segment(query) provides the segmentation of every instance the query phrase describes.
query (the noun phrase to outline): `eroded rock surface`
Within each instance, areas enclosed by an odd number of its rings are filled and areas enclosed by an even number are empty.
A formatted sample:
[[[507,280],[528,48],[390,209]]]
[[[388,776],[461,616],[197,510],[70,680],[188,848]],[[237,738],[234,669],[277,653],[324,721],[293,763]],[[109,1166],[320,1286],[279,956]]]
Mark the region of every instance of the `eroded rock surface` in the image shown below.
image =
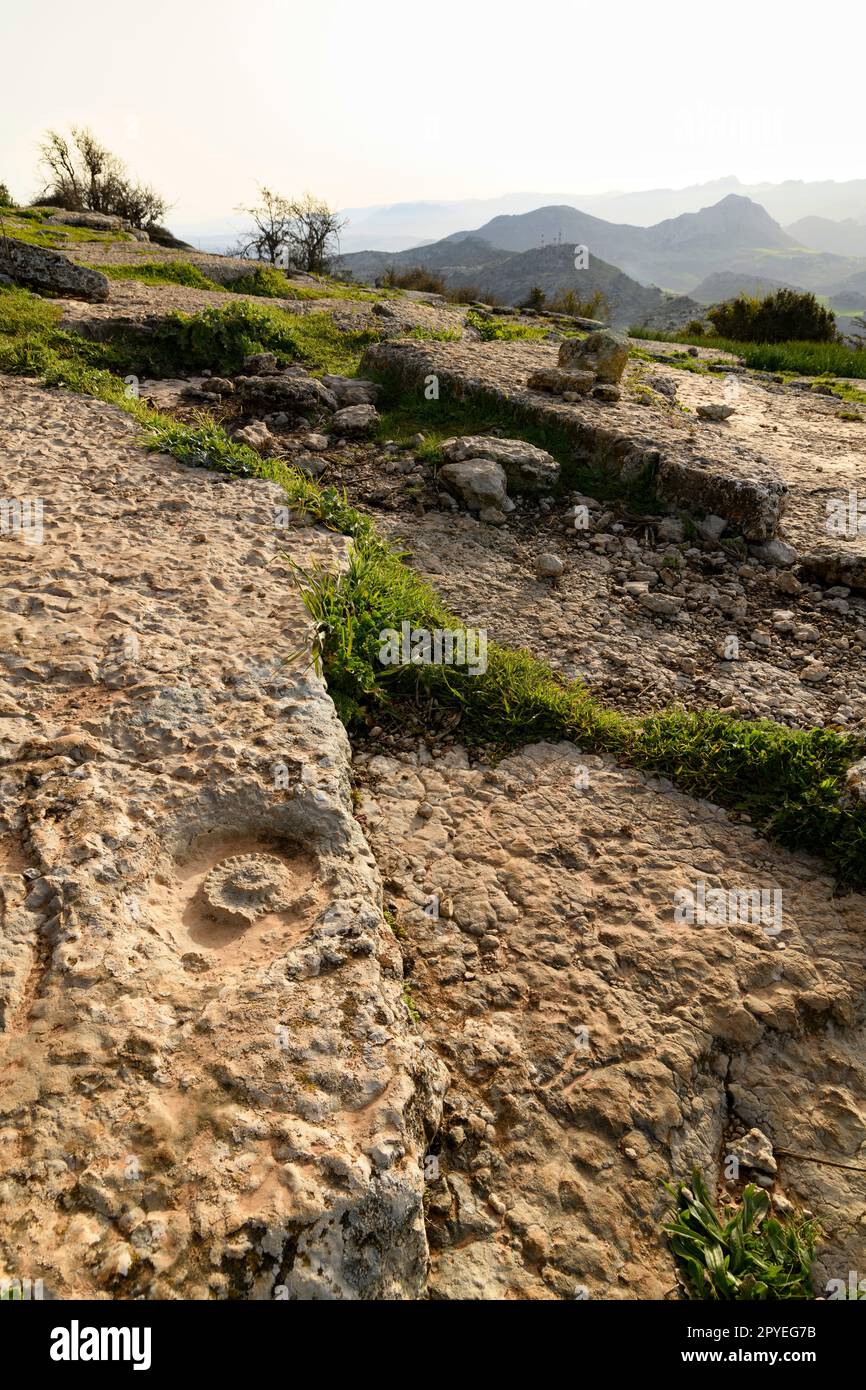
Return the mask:
[[[709,1175],[735,1144],[731,1133],[759,1128],[776,1150],[775,1198],[812,1208],[824,1228],[815,1267],[816,1287],[864,1266],[866,1243],[861,1171],[866,1150],[866,1082],[862,1036],[866,902],[861,895],[836,896],[818,862],[775,851],[746,826],[733,826],[719,809],[567,744],[538,744],[491,768],[469,765],[464,752],[362,756],[362,816],[400,925],[423,1030],[434,1041],[451,1074],[443,1131],[428,1165],[428,1213],[434,1257],[431,1293],[442,1298],[655,1298],[676,1295],[676,1270],[659,1228],[667,1204],[663,1181],[686,1175],[695,1162]],[[779,892],[780,913],[757,920],[676,920],[677,894],[689,890],[697,903],[700,886]]]
[[[107,300],[109,293],[108,278],[100,272],[77,264],[58,252],[6,237],[0,237],[0,271],[17,284],[39,293],[98,302]]]
[[[317,526],[287,533],[274,526],[274,507],[286,499],[273,483],[233,481],[144,452],[126,415],[98,402],[5,380],[0,387],[4,486],[9,495],[43,500],[42,536],[4,533],[0,539],[4,610],[0,623],[0,919],[0,1270],[43,1280],[54,1296],[407,1298],[423,1292],[427,1267],[420,1160],[438,1119],[443,1072],[412,1027],[403,1001],[401,957],[382,915],[377,868],[349,805],[348,743],[320,678],[307,666],[308,624],[281,550],[301,565],[341,566],[347,542]]]
[[[656,492],[664,502],[692,513],[715,512],[730,521],[745,538],[760,541],[775,536],[784,510],[787,486],[781,474],[752,447],[731,447],[723,434],[707,425],[698,435],[686,418],[669,411],[652,417],[630,393],[602,382],[595,390],[604,393],[604,400],[578,396],[568,402],[545,391],[529,389],[527,382],[538,379],[539,372],[557,368],[557,348],[540,343],[508,342],[378,342],[367,349],[362,363],[368,370],[389,373],[394,380],[416,387],[435,377],[440,391],[452,398],[472,397],[518,408],[524,417],[570,435],[576,456],[596,467],[626,480],[649,468],[654,472]]]

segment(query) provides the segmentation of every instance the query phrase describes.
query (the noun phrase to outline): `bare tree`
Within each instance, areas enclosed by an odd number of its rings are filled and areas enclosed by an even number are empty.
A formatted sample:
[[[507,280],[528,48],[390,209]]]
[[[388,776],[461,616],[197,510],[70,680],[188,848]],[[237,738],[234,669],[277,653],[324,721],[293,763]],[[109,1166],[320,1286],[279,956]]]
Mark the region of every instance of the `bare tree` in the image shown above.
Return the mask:
[[[135,227],[145,227],[157,223],[167,210],[168,204],[152,187],[135,183],[130,177],[123,162],[100,143],[88,128],[71,127],[71,141],[58,131],[48,130],[40,146],[40,163],[47,172],[47,180],[41,196],[45,200],[72,210],[102,212],[124,217]]]
[[[260,201],[256,206],[238,209],[253,218],[254,229],[241,240],[237,249],[240,254],[284,267],[312,273],[323,273],[328,270],[339,251],[339,233],[345,223],[326,203],[308,194],[299,199],[288,199],[264,186],[260,188]]]
[[[293,202],[291,206],[291,225],[289,251],[290,261],[293,266],[308,273],[324,273],[330,269],[335,258],[339,253],[339,234],[346,222],[323,201],[307,193],[303,198]]]
[[[71,210],[84,210],[84,199],[80,171],[76,164],[75,154],[68,140],[57,131],[48,130],[40,146],[40,164],[48,171],[48,179],[41,196],[62,204]]]
[[[259,186],[260,202],[252,207],[242,207],[238,209],[253,218],[254,230],[240,239],[237,249],[240,255],[260,260],[266,260],[275,265],[287,263],[292,221],[292,205],[290,201],[264,186]]]

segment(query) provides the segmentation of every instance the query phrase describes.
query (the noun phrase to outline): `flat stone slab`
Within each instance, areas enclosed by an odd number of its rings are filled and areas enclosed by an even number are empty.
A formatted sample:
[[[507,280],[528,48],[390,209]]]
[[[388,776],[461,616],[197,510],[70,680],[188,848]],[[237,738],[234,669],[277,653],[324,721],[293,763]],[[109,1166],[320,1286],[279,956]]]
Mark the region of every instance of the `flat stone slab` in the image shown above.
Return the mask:
[[[746,373],[738,373],[734,413],[724,424],[704,427],[723,431],[732,448],[757,450],[788,487],[783,519],[778,532],[817,577],[828,583],[866,588],[866,404],[850,404],[839,398],[790,388]],[[698,402],[724,403],[725,397],[724,375],[701,376],[681,371],[676,373],[680,401],[694,410]],[[864,503],[859,518],[863,533],[856,531],[858,517],[851,513],[851,496]],[[850,383],[866,392],[866,380]],[[838,516],[845,530],[834,524]],[[861,419],[841,418],[847,414]]]
[[[323,683],[309,664],[310,627],[288,562],[339,570],[349,543],[321,527],[283,528],[284,493],[273,482],[232,480],[143,450],[130,417],[100,402],[0,377],[0,443],[6,496],[29,502],[28,529],[0,533],[0,1042],[0,1277],[41,1278],[54,1297],[399,1299],[420,1296],[428,1273],[421,1160],[438,1118],[443,1075],[407,1015],[397,941],[383,919],[378,871],[350,804],[348,742]]]

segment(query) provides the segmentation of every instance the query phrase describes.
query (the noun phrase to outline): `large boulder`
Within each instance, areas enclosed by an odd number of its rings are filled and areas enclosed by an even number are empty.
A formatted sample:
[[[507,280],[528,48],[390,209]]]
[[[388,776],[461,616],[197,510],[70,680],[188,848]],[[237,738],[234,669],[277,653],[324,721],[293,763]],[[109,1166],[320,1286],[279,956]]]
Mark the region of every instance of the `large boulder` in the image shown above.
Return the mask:
[[[566,339],[560,346],[558,361],[561,368],[568,370],[588,370],[594,372],[600,382],[616,384],[621,380],[629,355],[629,340],[622,334],[607,328],[590,334],[586,339]]]
[[[102,273],[76,264],[58,252],[6,237],[0,239],[0,272],[8,276],[14,283],[39,293],[102,302],[109,298],[109,281]]]
[[[443,442],[442,451],[448,462],[457,462],[467,459],[490,459],[501,465],[505,472],[508,483],[515,492],[536,490],[546,491],[555,485],[559,477],[560,465],[549,453],[522,440],[487,436],[463,436]]]
[[[501,465],[489,459],[472,458],[463,461],[448,463],[439,470],[438,479],[450,492],[460,497],[470,510],[479,511],[491,509],[504,513],[514,509],[514,504],[508,497],[506,487],[506,474]]]
[[[376,406],[383,395],[383,389],[378,383],[364,379],[325,374],[321,378],[322,383],[336,398],[340,407],[345,407],[368,404]]]
[[[527,384],[529,389],[561,395],[572,394],[579,396],[588,394],[597,380],[593,371],[565,371],[559,368],[543,368],[536,371],[529,376]]]

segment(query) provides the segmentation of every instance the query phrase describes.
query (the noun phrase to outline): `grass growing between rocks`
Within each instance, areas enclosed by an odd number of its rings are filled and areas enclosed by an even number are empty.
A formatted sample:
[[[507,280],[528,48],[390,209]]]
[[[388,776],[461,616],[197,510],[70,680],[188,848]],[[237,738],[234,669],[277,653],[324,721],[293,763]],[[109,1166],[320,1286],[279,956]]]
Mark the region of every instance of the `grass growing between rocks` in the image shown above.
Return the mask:
[[[104,231],[52,222],[47,219],[50,210],[10,208],[0,210],[0,234],[33,245],[61,251],[75,245],[88,242],[95,242],[106,245],[122,242],[133,242],[134,238],[129,233]]]
[[[770,1215],[771,1203],[767,1192],[752,1184],[745,1185],[740,1206],[725,1206],[719,1215],[698,1169],[693,1170],[691,1184],[666,1185],[674,1200],[674,1208],[664,1229],[692,1299],[713,1301],[735,1301],[809,1299],[814,1297],[810,1273],[818,1231],[814,1223],[798,1213],[782,1220]]]
[[[792,730],[768,721],[739,721],[717,711],[665,711],[637,720],[603,707],[580,683],[563,681],[529,653],[488,643],[486,672],[473,674],[465,667],[438,665],[383,666],[379,658],[383,632],[409,622],[411,630],[462,630],[463,624],[447,610],[438,595],[370,530],[358,534],[346,576],[311,575],[305,577],[305,602],[317,626],[319,655],[328,678],[330,691],[348,727],[390,717],[398,723],[436,707],[459,713],[460,739],[470,744],[496,745],[502,753],[535,740],[571,740],[588,752],[612,754],[626,764],[670,778],[681,791],[710,800],[748,818],[758,830],[791,850],[806,850],[823,856],[844,885],[866,887],[866,811],[843,809],[839,800],[846,768],[863,753],[863,740],[824,729]]]
[[[233,441],[215,421],[203,412],[192,426],[148,406],[129,391],[121,376],[103,366],[105,344],[94,344],[57,328],[60,311],[55,305],[23,290],[0,290],[0,372],[39,378],[48,386],[63,388],[114,404],[131,414],[142,428],[146,446],[169,453],[185,464],[209,468],[239,477],[254,477],[278,482],[287,493],[287,503],[346,535],[362,535],[372,524],[348,505],[343,495],[333,488],[318,486],[298,470],[277,459],[265,459],[247,446]]]
[[[846,768],[864,753],[864,740],[823,729],[797,731],[766,721],[738,721],[718,712],[669,711],[635,720],[603,707],[578,683],[565,683],[529,653],[489,643],[486,671],[475,675],[457,666],[384,667],[378,658],[382,631],[409,622],[412,628],[460,630],[463,626],[434,591],[375,532],[371,521],[349,505],[337,489],[322,487],[280,460],[261,458],[254,450],[235,442],[206,414],[193,424],[182,423],[129,395],[121,377],[105,365],[109,345],[91,343],[58,329],[58,307],[23,290],[0,290],[0,371],[28,376],[115,404],[132,415],[141,426],[147,446],[169,453],[184,463],[280,483],[290,505],[355,539],[346,577],[300,575],[307,607],[316,624],[316,646],[338,708],[349,726],[386,714],[398,720],[434,705],[460,715],[460,735],[467,743],[494,745],[503,751],[540,739],[574,741],[588,751],[613,754],[623,762],[670,778],[680,789],[748,816],[757,829],[784,845],[822,855],[844,885],[866,887],[866,811],[841,807],[839,797]],[[301,344],[311,356],[321,356],[332,340],[314,337]],[[294,323],[284,314],[283,347],[298,349]],[[273,342],[246,341],[246,326],[240,334],[246,352],[273,346]]]
[[[550,336],[551,329],[549,325],[542,327],[516,322],[503,322],[489,318],[471,309],[466,316],[466,324],[477,330],[483,341],[542,341]]]
[[[171,313],[143,336],[120,324],[105,342],[94,342],[59,328],[60,310],[49,302],[22,289],[0,290],[0,370],[45,376],[53,384],[71,384],[79,372],[101,369],[120,375],[173,376],[206,368],[225,374],[238,371],[249,353],[273,351],[282,366],[299,361],[313,371],[354,374],[365,347],[380,339],[377,330],[341,331],[328,313],[295,315],[271,306],[250,304],[245,301],[209,309],[196,314]]]

